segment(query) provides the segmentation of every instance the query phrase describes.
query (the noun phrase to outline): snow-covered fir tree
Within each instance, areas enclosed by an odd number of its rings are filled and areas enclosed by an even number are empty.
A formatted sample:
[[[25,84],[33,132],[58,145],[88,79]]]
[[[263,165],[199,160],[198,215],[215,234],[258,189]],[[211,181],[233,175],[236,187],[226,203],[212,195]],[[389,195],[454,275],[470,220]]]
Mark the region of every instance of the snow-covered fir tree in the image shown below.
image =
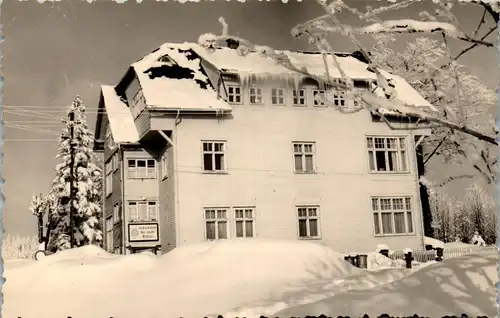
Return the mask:
[[[67,112],[69,119],[72,115],[74,120],[67,120],[59,144],[57,158],[62,162],[56,166],[56,176],[53,181],[50,193],[54,195],[56,203],[54,211],[49,216],[49,226],[51,227],[48,246],[48,250],[53,252],[71,248],[71,234],[74,236],[73,246],[77,247],[92,244],[99,245],[102,240],[102,233],[99,221],[101,210],[101,170],[97,163],[97,159],[92,150],[93,136],[88,128],[86,116],[86,109],[81,99],[77,95]],[[75,213],[70,220],[71,211],[70,207],[71,199],[70,193],[71,181],[72,146],[74,157],[73,173],[74,197],[73,203]],[[71,138],[71,128],[73,128],[73,138]]]

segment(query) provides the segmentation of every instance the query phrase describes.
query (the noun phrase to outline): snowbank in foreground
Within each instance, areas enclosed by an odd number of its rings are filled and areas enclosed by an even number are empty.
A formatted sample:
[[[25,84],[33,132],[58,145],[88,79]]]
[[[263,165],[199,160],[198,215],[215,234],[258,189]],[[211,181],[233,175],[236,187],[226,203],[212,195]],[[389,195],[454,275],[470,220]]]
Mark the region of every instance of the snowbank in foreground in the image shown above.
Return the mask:
[[[360,317],[367,313],[370,317],[377,317],[383,313],[398,317],[408,317],[416,314],[429,317],[456,316],[466,313],[469,317],[478,316],[496,317],[498,314],[496,301],[497,291],[495,286],[498,282],[498,252],[492,251],[488,253],[474,254],[466,256],[453,258],[424,268],[407,277],[387,285],[384,285],[367,290],[348,291],[317,302],[284,310],[280,312],[272,312],[273,316],[286,317],[299,317],[307,315],[320,316],[318,315]]]
[[[211,242],[179,248],[161,257],[148,253],[120,256],[109,254],[93,245],[48,256],[37,262],[11,267],[9,261],[5,262],[6,283],[3,288],[6,295],[3,311],[5,317],[42,318],[64,317],[75,315],[79,318],[94,317],[146,318],[153,317],[202,317],[210,314],[227,312],[251,302],[282,297],[286,293],[301,286],[310,286],[326,281],[333,281],[364,272],[347,263],[342,256],[322,245],[310,242],[251,239],[239,239],[215,242]],[[53,303],[58,305],[46,306]]]

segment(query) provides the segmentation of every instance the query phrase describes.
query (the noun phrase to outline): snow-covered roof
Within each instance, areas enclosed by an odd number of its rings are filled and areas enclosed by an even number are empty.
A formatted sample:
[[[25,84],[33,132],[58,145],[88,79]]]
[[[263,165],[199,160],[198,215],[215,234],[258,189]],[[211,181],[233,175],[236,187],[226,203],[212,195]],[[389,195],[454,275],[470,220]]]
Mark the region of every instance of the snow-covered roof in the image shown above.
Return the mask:
[[[129,108],[120,98],[117,94],[113,86],[102,85],[101,89],[104,101],[104,105],[110,126],[113,139],[116,143],[134,143],[139,141],[139,135],[132,115]]]
[[[182,47],[174,45],[163,45],[161,48],[147,55],[142,59],[132,65],[137,75],[147,106],[151,108],[161,108],[191,110],[224,110],[231,111],[231,106],[221,99],[217,97],[217,94],[201,67],[201,62],[199,58],[191,53],[188,46]],[[176,62],[170,63],[160,62],[157,60],[166,54]]]
[[[194,51],[197,55],[211,64],[220,71],[233,72],[245,77],[251,75],[277,77],[300,78],[304,76],[277,63],[272,59],[257,52],[250,52],[245,55],[240,55],[236,50],[226,47],[219,47],[214,50],[209,50],[199,44],[187,42],[183,43],[165,43],[139,61],[132,65],[138,74],[148,105],[185,108],[200,107],[200,103],[212,108],[230,109],[229,105],[217,98],[216,93],[213,89],[201,90],[197,93],[192,92],[199,87],[192,79],[204,82],[208,82],[206,75],[201,71],[199,58],[190,58],[188,51]],[[435,108],[429,103],[401,77],[382,70],[382,74],[387,78],[391,79],[397,93],[397,100],[409,106],[428,107],[435,111]],[[325,75],[325,67],[322,55],[315,52],[294,52],[282,50],[276,52],[286,55],[292,63],[300,69],[305,68],[309,73],[320,77]],[[168,55],[182,67],[186,67],[193,71],[190,79],[150,79],[148,75],[144,73],[151,68],[157,68],[166,63],[157,62],[163,55]],[[336,58],[345,74],[352,79],[376,80],[376,74],[368,69],[368,65],[355,57],[340,53]],[[332,61],[328,63],[330,76],[340,78],[340,73]],[[380,96],[384,96],[382,90],[378,89],[375,93]]]

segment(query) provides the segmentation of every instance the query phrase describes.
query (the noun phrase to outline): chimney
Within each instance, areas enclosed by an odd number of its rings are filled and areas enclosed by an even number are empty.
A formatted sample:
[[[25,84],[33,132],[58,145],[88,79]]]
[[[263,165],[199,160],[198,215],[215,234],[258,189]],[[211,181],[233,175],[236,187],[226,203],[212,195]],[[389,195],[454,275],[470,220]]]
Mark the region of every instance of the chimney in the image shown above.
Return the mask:
[[[227,46],[232,49],[237,49],[239,46],[239,41],[231,39],[227,39],[226,42],[227,42]]]

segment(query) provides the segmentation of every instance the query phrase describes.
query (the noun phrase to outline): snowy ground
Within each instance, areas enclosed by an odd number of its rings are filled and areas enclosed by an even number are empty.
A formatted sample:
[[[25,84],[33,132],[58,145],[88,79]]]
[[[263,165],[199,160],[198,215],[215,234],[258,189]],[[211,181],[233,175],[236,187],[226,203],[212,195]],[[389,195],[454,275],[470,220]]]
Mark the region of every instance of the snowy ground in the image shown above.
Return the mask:
[[[429,317],[458,316],[465,312],[469,317],[476,316],[499,317],[496,301],[497,293],[495,286],[498,282],[498,254],[494,252],[489,252],[450,259],[424,268],[407,277],[389,284],[365,290],[351,291],[337,294],[317,302],[295,307],[289,306],[280,312],[272,313],[280,317],[287,317],[326,314],[324,315],[360,317],[367,313],[370,317],[377,317],[386,312],[397,317],[408,317],[416,314]]]
[[[249,239],[205,243],[181,248],[160,257],[147,253],[124,256],[113,255],[93,246],[67,251],[46,257],[39,261],[23,260],[6,260],[5,274],[3,318],[101,317],[140,318],[201,317],[222,314],[226,317],[245,314],[247,318],[278,313],[280,317],[318,313],[329,313],[336,316],[342,313],[366,313],[369,306],[379,314],[387,310],[381,310],[379,306],[391,304],[394,310],[410,308],[414,304],[420,314],[422,305],[440,309],[461,310],[455,313],[467,312],[491,314],[494,307],[497,255],[471,256],[429,266],[419,270],[397,268],[364,270],[353,267],[343,260],[343,256],[319,244],[305,242]],[[475,286],[468,275],[480,275],[473,281],[481,283],[480,287]],[[427,289],[437,293],[435,298],[428,293]],[[344,309],[344,303],[352,304]]]

